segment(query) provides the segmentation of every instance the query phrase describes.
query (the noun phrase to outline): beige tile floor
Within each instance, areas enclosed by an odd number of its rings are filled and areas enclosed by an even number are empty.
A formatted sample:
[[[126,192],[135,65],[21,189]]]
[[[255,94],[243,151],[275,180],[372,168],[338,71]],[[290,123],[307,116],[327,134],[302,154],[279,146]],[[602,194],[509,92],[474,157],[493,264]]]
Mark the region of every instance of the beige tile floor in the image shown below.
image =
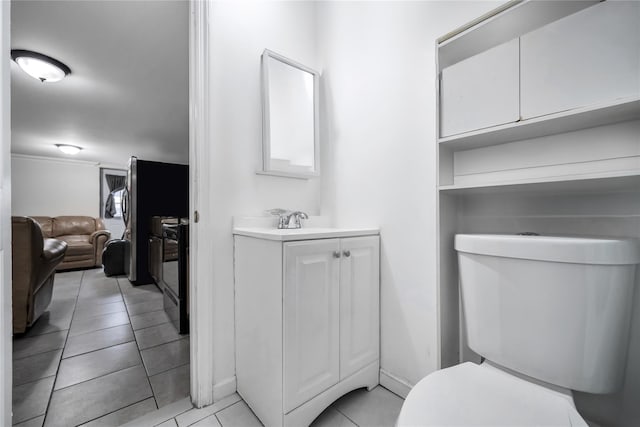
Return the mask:
[[[59,426],[118,426],[126,423],[130,426],[178,426],[249,427],[262,425],[239,395],[234,394],[206,408],[194,409],[188,397],[189,383],[189,339],[178,335],[162,309],[162,295],[155,285],[133,287],[126,278],[106,278],[100,269],[57,273],[53,300],[48,310],[25,335],[14,338],[14,425],[24,427]],[[337,400],[314,421],[313,427],[393,426],[403,402],[401,398],[379,386],[368,392],[364,389],[354,391]]]
[[[53,298],[47,312],[23,335],[14,337],[13,350],[13,424],[23,427],[97,425],[118,425],[187,397],[189,392],[189,338],[179,335],[162,309],[162,292],[154,285],[132,286],[125,277],[106,278],[101,269],[56,273]]]
[[[192,408],[189,399],[179,401],[127,423],[125,427],[188,427],[260,427],[262,424],[238,394],[234,394],[207,407],[199,409]],[[311,427],[394,427],[404,399],[379,386],[369,392],[364,389],[355,390],[339,399],[328,408],[312,423]]]

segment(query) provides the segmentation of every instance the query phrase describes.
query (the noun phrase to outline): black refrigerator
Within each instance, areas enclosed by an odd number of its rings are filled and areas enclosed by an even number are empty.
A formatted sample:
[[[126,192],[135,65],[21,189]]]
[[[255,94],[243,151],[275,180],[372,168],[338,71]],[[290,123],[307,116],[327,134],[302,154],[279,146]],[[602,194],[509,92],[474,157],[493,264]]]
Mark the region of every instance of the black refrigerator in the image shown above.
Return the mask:
[[[124,198],[125,202],[123,215],[126,225],[125,238],[128,242],[125,252],[125,270],[131,283],[138,285],[154,283],[153,279],[149,271],[149,240],[151,232],[151,216],[157,216],[188,217],[189,203],[189,172],[188,165],[175,164],[141,160],[131,156],[128,167],[126,193]]]

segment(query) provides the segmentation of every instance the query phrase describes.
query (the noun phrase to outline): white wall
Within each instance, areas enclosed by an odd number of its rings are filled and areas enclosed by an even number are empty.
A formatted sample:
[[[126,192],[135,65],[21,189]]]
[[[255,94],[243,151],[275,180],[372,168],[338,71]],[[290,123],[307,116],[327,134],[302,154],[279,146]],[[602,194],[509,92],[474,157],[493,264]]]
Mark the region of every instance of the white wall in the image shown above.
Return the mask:
[[[436,233],[435,87],[435,42],[436,38],[496,7],[500,2],[444,2],[326,2],[319,5],[319,32],[318,47],[324,70],[322,81],[323,88],[321,130],[323,157],[323,212],[334,216],[337,226],[375,225],[381,227],[381,370],[411,386],[439,365],[435,237]],[[406,392],[407,387],[398,387],[397,392]]]
[[[214,255],[212,261],[214,296],[213,307],[214,323],[211,331],[214,339],[214,383],[219,386],[233,380],[235,374],[234,351],[234,300],[232,216],[260,214],[266,209],[279,207],[303,210],[310,214],[318,214],[320,210],[320,179],[303,180],[259,175],[255,173],[261,166],[261,137],[260,56],[265,48],[269,49],[316,69],[315,4],[311,2],[216,2],[211,5],[210,39],[211,70],[209,78],[211,86],[211,115],[208,120],[212,135],[208,163],[210,179],[209,189],[212,200],[210,212],[202,211],[212,225],[210,237]]]
[[[100,194],[99,179],[99,167],[95,163],[67,161],[63,160],[13,155],[11,161],[12,185],[12,215],[41,216],[84,215],[98,217],[99,213]]]

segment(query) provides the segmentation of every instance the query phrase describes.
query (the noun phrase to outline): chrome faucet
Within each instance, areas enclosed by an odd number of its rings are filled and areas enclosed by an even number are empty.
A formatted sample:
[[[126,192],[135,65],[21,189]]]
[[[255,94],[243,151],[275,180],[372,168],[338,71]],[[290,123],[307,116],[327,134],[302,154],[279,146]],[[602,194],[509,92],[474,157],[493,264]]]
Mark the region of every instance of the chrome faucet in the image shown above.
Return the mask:
[[[301,219],[308,219],[308,215],[304,212],[298,211],[291,212],[287,211],[279,215],[278,229],[297,229],[302,228]]]

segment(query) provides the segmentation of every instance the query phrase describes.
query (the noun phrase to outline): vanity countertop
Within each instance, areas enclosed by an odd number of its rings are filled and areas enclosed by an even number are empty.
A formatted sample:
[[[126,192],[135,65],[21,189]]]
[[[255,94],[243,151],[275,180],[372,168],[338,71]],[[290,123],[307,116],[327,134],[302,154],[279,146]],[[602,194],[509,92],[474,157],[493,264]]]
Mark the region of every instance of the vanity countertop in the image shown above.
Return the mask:
[[[234,227],[233,234],[269,240],[284,241],[290,241],[318,239],[365,236],[379,234],[379,229],[375,228],[341,228],[319,227],[305,227],[298,229],[280,229],[268,227]]]

